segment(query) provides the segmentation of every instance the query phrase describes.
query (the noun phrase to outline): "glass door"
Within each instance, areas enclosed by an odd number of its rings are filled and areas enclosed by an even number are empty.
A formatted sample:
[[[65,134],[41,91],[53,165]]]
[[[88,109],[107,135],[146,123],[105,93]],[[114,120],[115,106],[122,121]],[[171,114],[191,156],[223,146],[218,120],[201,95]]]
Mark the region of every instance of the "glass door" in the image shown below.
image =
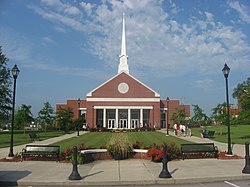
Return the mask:
[[[118,124],[120,124],[120,128],[124,128],[123,129],[127,128],[127,119],[120,119],[120,123]]]
[[[131,119],[131,128],[134,129],[138,127],[138,124],[139,120],[137,119]]]
[[[115,119],[108,119],[108,127],[109,129],[113,129],[115,124]]]

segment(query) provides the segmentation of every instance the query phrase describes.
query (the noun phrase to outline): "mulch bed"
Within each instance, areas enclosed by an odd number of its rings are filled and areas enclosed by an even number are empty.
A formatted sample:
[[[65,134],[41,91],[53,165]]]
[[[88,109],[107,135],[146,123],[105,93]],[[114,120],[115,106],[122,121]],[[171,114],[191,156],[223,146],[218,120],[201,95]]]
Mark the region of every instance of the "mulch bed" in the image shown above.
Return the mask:
[[[225,153],[227,152],[219,152],[218,158],[221,159],[242,159],[243,157],[236,155],[234,155],[230,156]]]

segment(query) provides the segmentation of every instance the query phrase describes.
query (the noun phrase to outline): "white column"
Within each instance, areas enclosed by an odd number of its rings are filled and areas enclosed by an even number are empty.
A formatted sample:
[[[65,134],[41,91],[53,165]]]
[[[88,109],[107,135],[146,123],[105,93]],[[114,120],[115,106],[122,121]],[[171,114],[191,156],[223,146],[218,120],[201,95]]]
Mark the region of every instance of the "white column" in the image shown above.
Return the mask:
[[[103,111],[103,126],[105,129],[106,125],[106,108],[104,108]]]
[[[128,129],[132,128],[131,127],[131,109],[129,107],[128,112]]]
[[[118,109],[116,109],[116,115],[115,124],[115,128],[118,128]]]
[[[140,127],[143,126],[143,109],[141,107],[140,112],[140,124],[139,125]]]

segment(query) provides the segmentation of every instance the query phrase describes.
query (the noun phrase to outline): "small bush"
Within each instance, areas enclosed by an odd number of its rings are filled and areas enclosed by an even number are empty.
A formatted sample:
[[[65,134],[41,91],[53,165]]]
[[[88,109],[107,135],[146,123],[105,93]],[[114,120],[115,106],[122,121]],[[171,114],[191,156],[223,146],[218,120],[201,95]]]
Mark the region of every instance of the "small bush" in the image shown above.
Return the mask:
[[[161,162],[163,158],[163,153],[162,146],[161,146],[154,144],[148,149],[147,155],[152,158],[152,161],[159,162]],[[167,144],[167,157],[168,161],[176,159],[180,157],[180,151],[177,147],[175,142],[171,142],[168,146]]]
[[[137,141],[133,144],[133,148],[136,149],[140,149],[142,147],[143,143],[142,141]]]
[[[129,153],[131,153],[133,150],[132,144],[130,143],[128,139],[128,135],[125,133],[113,133],[107,144],[107,150],[110,155],[114,157],[117,155],[121,155],[122,158],[127,158]]]

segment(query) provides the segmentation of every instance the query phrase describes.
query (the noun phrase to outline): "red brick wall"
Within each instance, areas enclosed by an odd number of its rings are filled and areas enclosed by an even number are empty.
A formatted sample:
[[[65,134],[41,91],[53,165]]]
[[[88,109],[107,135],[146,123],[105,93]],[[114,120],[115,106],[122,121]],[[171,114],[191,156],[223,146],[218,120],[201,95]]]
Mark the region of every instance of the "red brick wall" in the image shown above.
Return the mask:
[[[91,97],[104,98],[149,98],[153,98],[155,97],[155,93],[149,89],[147,88],[142,84],[141,84],[137,81],[125,73],[122,73],[116,77],[93,92]],[[123,82],[126,83],[129,85],[129,89],[127,93],[123,94],[118,91],[118,85]]]

